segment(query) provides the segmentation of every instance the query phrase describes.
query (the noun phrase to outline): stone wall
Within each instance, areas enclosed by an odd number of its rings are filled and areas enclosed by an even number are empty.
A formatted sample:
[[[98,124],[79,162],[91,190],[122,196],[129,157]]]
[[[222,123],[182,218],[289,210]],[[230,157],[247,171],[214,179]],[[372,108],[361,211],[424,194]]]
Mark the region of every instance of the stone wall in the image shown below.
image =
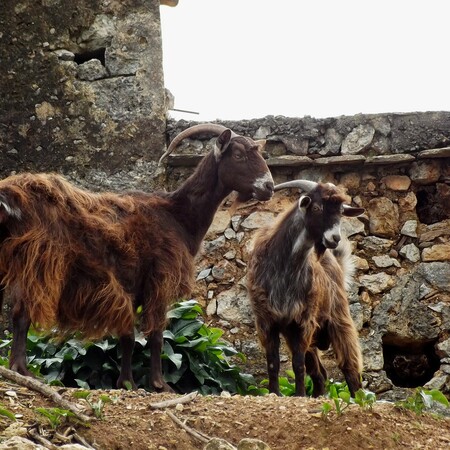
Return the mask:
[[[351,311],[360,335],[364,356],[364,378],[369,388],[377,392],[389,390],[394,386],[413,387],[426,383],[448,392],[450,387],[450,156],[450,113],[416,113],[411,114],[362,115],[319,120],[310,118],[298,119],[274,117],[242,122],[222,122],[234,130],[255,138],[266,138],[268,163],[277,183],[293,178],[305,178],[345,185],[354,205],[365,207],[367,213],[361,218],[345,218],[344,230],[353,242],[357,271],[350,295]],[[252,316],[245,286],[246,265],[254,231],[264,224],[272,222],[277,214],[288,207],[298,196],[280,191],[270,202],[242,206],[231,219],[226,205],[217,215],[205,241],[203,254],[198,261],[198,278],[196,296],[205,306],[209,317],[227,330],[227,338],[247,355],[250,371],[265,375],[264,358],[256,339]],[[213,141],[200,139],[185,142],[169,160],[170,184],[177,185],[191,172],[185,167],[195,164],[203,152],[211,146]],[[171,138],[190,124],[179,122],[168,124]],[[329,351],[325,356],[331,360]]]
[[[394,383],[399,386],[429,382],[436,387],[449,390],[450,362],[450,187],[450,112],[367,115],[321,119],[273,117],[235,122],[222,122],[238,133],[267,140],[266,151],[269,165],[277,182],[299,177],[332,182],[346,186],[354,204],[364,206],[367,212],[364,218],[346,221],[346,229],[354,246],[358,270],[350,298],[353,316],[358,327],[364,352],[365,378],[370,388],[381,392]],[[159,2],[155,0],[81,0],[74,2],[58,0],[4,0],[0,12],[0,177],[21,171],[59,171],[77,183],[96,190],[173,188],[181,183],[212,144],[209,139],[189,140],[180,147],[178,155],[170,155],[166,171],[157,170],[157,160],[169,139],[190,124],[183,121],[166,123],[166,109],[162,69]],[[295,196],[279,193],[268,203],[243,205],[231,219],[225,206],[218,214],[205,242],[203,255],[198,258],[198,281],[194,295],[205,307],[211,320],[226,328],[228,338],[247,355],[253,371],[265,372],[261,351],[257,343],[245,288],[246,263],[254,231],[288,206]]]
[[[108,183],[117,188],[132,184],[147,186],[153,183],[147,174],[154,170],[156,156],[164,150],[166,110],[162,66],[162,51],[158,0],[110,0],[101,2],[90,0],[65,1],[61,0],[22,1],[4,0],[0,9],[0,92],[0,175],[4,176],[19,170],[42,171],[59,171],[76,181],[94,188]]]

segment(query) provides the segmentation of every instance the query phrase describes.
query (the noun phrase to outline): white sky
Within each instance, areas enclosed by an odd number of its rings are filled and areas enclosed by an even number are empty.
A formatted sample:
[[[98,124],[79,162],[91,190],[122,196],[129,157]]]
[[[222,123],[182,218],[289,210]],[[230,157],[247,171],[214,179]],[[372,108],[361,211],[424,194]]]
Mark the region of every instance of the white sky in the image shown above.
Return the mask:
[[[161,6],[164,75],[165,85],[175,97],[175,108],[200,112],[196,115],[170,112],[171,117],[196,121],[222,119],[242,120],[274,115],[293,117],[309,116],[320,118],[361,113],[402,112],[450,110],[450,3],[446,0],[180,0],[175,8]]]

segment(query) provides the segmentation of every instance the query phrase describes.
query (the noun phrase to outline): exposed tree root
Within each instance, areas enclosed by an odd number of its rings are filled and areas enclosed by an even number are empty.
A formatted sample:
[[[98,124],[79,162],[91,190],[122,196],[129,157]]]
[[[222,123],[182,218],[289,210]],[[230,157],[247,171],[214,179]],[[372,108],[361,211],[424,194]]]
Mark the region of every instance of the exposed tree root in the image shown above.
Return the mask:
[[[91,418],[80,411],[77,405],[65,399],[51,387],[34,378],[25,376],[1,366],[0,367],[0,376],[27,388],[40,393],[51,400],[62,408],[72,412],[77,418],[83,422],[89,422]]]

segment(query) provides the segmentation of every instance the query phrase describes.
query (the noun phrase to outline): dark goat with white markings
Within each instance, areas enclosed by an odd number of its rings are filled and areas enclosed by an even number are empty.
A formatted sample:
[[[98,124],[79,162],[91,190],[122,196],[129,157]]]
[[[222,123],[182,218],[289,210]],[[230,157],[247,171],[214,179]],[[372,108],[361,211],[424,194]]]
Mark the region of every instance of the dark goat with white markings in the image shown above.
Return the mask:
[[[295,394],[305,396],[304,373],[310,374],[314,385],[313,396],[323,395],[327,373],[320,361],[318,349],[327,349],[331,342],[339,366],[344,375],[352,396],[361,386],[360,376],[362,368],[362,360],[357,332],[350,314],[346,290],[353,271],[350,244],[345,238],[341,240],[340,225],[341,216],[359,216],[365,209],[352,207],[345,204],[346,198],[342,190],[330,183],[325,184],[302,180],[294,180],[275,186],[275,190],[287,188],[298,188],[305,193],[294,206],[278,218],[276,223],[259,231],[255,239],[247,276],[249,292],[259,338],[266,352],[270,391],[280,395],[278,380],[280,363],[279,356],[280,334],[284,336],[291,352],[296,384]]]
[[[194,280],[194,258],[219,206],[225,197],[233,191],[237,191],[239,200],[269,200],[273,193],[273,179],[260,151],[261,143],[237,135],[222,125],[200,124],[185,130],[176,137],[163,157],[168,154],[185,138],[202,133],[218,136],[214,147],[201,161],[194,172],[177,190],[170,192],[93,193],[76,187],[57,174],[21,174],[0,180],[0,286],[9,290],[13,305],[12,322],[13,340],[10,358],[10,368],[22,374],[30,375],[26,363],[26,338],[30,323],[45,329],[56,326],[61,334],[80,330],[88,339],[110,335],[119,335],[122,350],[121,372],[116,386],[123,387],[129,383],[135,388],[131,367],[131,359],[135,341],[134,334],[135,311],[142,306],[142,328],[148,337],[151,353],[150,383],[156,390],[171,390],[163,380],[160,355],[167,310],[169,303],[190,294]]]

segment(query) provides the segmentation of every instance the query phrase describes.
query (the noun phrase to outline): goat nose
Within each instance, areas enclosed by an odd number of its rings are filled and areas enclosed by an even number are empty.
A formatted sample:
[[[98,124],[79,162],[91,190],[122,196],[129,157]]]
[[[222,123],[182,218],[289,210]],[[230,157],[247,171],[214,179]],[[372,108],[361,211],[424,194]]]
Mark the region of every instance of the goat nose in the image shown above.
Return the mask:
[[[333,241],[337,244],[340,242],[341,238],[340,234],[333,234],[332,239],[333,237]]]
[[[264,188],[269,191],[273,193],[274,191],[274,185],[273,181],[266,181],[264,184]]]

